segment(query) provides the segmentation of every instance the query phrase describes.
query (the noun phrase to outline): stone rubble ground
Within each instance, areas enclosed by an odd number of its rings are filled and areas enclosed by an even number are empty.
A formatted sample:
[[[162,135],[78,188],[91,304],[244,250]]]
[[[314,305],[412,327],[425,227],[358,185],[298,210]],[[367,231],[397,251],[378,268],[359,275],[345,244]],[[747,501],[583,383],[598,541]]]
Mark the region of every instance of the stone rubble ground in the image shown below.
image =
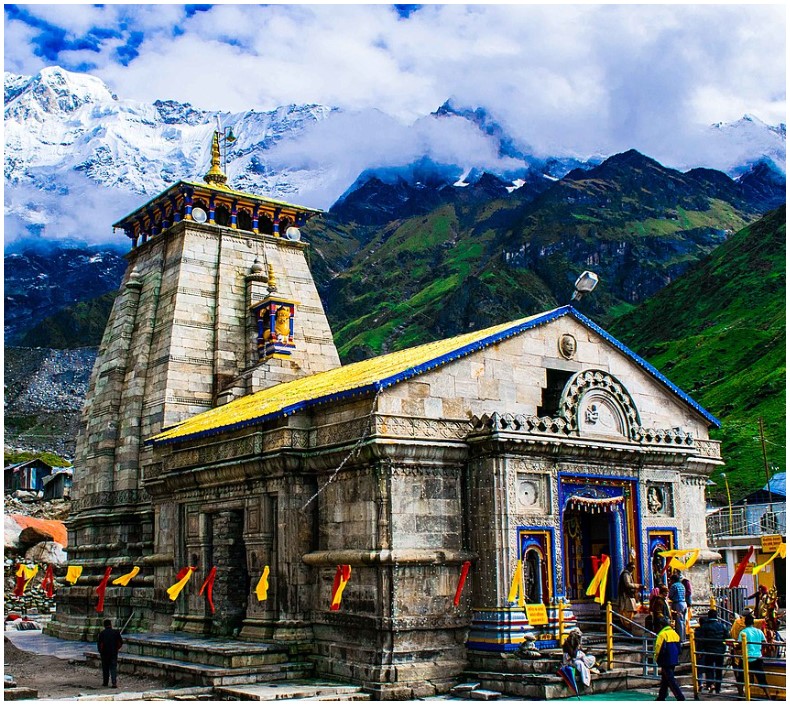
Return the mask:
[[[13,593],[15,582],[14,570],[18,560],[25,556],[17,549],[5,545],[4,554],[4,619],[10,614],[27,615],[39,624],[45,623],[50,617],[56,606],[56,597],[48,598],[40,587],[41,581],[47,566],[43,563],[37,563],[39,572],[22,597],[16,597]],[[62,521],[68,517],[71,504],[69,500],[25,500],[4,494],[4,515],[16,514],[38,518]],[[54,571],[56,576],[65,575],[65,566],[57,566]],[[26,551],[32,547],[25,547]],[[5,624],[8,629],[10,624]]]

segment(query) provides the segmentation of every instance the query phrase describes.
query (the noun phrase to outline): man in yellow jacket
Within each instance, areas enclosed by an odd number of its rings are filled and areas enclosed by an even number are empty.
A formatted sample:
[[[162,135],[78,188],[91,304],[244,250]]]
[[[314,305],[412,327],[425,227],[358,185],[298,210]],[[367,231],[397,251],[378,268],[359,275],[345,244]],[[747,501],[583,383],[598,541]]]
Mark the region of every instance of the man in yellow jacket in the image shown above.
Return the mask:
[[[681,689],[675,678],[675,668],[679,662],[681,647],[680,638],[677,633],[670,625],[666,618],[662,617],[659,620],[658,632],[654,649],[654,660],[661,670],[661,678],[657,700],[661,701],[665,700],[670,689],[678,702],[685,699]]]

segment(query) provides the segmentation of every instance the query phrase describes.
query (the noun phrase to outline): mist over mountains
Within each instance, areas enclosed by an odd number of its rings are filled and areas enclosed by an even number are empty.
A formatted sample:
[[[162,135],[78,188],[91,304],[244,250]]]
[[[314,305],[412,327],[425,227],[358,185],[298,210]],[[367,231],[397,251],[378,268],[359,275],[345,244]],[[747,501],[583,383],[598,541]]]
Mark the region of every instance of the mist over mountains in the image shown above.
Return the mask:
[[[201,110],[163,97],[150,105],[121,98],[95,77],[49,66],[34,76],[4,75],[5,123],[6,243],[25,238],[74,239],[86,242],[103,242],[113,239],[108,224],[178,179],[197,179],[208,169],[210,138],[219,118],[223,128],[231,128],[237,139],[227,150],[227,172],[234,188],[326,209],[373,176],[386,184],[400,179],[410,187],[420,187],[425,170],[431,169],[447,185],[475,184],[486,173],[505,181],[505,188],[560,178],[574,168],[594,166],[604,160],[603,154],[536,154],[529,145],[510,136],[484,108],[459,106],[450,101],[408,126],[379,111],[346,112],[321,105],[290,105],[266,112],[227,113]],[[695,162],[678,167],[716,167],[737,178],[762,160],[770,169],[784,175],[785,125],[769,126],[750,116],[735,123],[713,125],[702,132]]]

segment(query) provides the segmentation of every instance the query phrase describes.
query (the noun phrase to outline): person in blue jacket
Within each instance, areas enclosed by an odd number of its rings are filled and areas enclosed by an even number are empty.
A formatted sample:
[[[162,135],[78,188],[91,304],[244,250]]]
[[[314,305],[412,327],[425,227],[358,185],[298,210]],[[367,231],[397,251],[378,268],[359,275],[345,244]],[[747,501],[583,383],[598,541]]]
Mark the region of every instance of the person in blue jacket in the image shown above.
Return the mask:
[[[679,661],[681,648],[680,638],[675,630],[670,626],[669,621],[662,617],[659,620],[659,628],[654,647],[654,656],[656,664],[660,667],[661,675],[657,700],[661,701],[666,700],[669,689],[678,701],[686,699],[675,677],[675,669]]]

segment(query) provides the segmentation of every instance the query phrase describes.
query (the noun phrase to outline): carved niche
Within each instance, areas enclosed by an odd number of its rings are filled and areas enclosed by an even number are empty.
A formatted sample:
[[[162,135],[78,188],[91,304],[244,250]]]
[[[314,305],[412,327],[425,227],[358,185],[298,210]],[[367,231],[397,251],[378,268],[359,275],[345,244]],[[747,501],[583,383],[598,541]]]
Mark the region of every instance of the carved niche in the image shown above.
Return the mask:
[[[546,515],[550,513],[549,495],[547,478],[544,476],[518,472],[515,481],[515,495],[517,512],[521,514],[537,514]]]
[[[668,483],[648,482],[646,486],[645,504],[648,514],[652,516],[673,516],[672,485]]]

